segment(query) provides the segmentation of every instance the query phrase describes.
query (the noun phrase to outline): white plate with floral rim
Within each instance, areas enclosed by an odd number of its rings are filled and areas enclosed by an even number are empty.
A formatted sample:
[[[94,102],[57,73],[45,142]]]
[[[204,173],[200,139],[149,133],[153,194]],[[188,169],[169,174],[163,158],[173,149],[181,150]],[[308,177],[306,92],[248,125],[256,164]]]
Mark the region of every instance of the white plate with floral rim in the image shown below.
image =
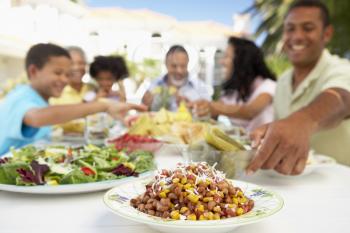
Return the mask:
[[[201,221],[176,220],[164,219],[146,214],[137,210],[130,205],[130,199],[135,197],[145,192],[145,185],[151,181],[151,177],[120,185],[108,191],[104,196],[104,201],[111,211],[123,218],[146,224],[150,227],[159,231],[171,233],[184,233],[188,232],[195,233],[211,233],[228,232],[240,226],[257,222],[269,217],[279,211],[283,206],[283,199],[276,193],[256,185],[242,181],[230,180],[236,186],[241,188],[245,195],[254,200],[254,208],[249,212],[241,216],[219,220]]]
[[[316,170],[320,168],[324,168],[328,166],[336,164],[336,160],[333,158],[325,155],[317,154],[312,154],[312,155],[307,162],[304,171],[300,174],[296,176],[290,176],[281,174],[273,170],[261,170],[260,173],[271,177],[284,178],[294,178],[303,177],[312,173]]]

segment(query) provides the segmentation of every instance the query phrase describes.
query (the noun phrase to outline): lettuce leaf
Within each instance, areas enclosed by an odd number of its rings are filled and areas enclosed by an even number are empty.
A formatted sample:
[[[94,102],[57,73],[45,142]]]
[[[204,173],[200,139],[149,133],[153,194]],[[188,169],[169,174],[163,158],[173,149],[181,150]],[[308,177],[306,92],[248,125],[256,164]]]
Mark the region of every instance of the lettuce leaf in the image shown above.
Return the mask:
[[[46,183],[44,177],[46,173],[50,170],[48,166],[45,164],[39,164],[37,161],[33,160],[30,165],[32,169],[25,169],[21,168],[17,169],[20,179],[17,179],[17,184],[30,185],[42,185]]]
[[[133,160],[132,162],[134,163],[135,167],[135,172],[140,173],[142,173],[151,170],[155,168],[155,166],[153,158],[153,154],[149,152],[143,151],[139,151],[131,154],[130,156]]]
[[[16,178],[20,176],[19,175],[17,171],[17,169],[31,169],[28,167],[30,166],[23,162],[13,162],[11,163],[5,163],[0,165],[0,183],[5,184],[16,184]]]
[[[81,170],[77,169],[75,169],[73,170],[61,178],[60,184],[76,184],[93,182],[96,180],[91,176],[88,176],[84,174]]]

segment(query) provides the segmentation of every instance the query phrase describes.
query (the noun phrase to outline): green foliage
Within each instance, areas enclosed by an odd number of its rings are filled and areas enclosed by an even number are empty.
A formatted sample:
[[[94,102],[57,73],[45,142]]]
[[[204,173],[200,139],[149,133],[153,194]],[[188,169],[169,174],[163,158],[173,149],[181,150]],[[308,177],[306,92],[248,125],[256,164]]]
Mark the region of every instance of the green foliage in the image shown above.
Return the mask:
[[[266,62],[269,68],[273,71],[277,78],[285,71],[291,66],[291,65],[288,60],[287,57],[281,54],[274,54],[267,56],[266,61]]]
[[[267,35],[262,46],[263,50],[268,54],[272,54],[276,51],[276,47],[281,38],[283,30],[283,23],[284,17],[290,5],[292,4],[293,0],[255,0],[254,4],[245,11],[252,13],[255,15],[259,14],[262,18],[262,22],[258,27],[255,33],[256,37],[266,33]],[[344,0],[335,1],[333,0],[322,0],[328,7],[330,11],[332,24],[333,24],[335,31],[333,39],[328,46],[332,53],[342,56],[350,52],[350,45],[349,41],[350,35],[350,29],[349,25],[350,19],[350,1]]]
[[[141,62],[135,62],[127,58],[127,54],[126,53],[122,54],[114,53],[110,55],[121,56],[122,56],[126,62],[130,76],[130,78],[134,79],[135,80],[137,84],[141,84],[144,80],[146,78],[153,78],[151,79],[158,77],[161,73],[161,66],[162,62],[159,60],[154,59],[150,58],[146,58]]]

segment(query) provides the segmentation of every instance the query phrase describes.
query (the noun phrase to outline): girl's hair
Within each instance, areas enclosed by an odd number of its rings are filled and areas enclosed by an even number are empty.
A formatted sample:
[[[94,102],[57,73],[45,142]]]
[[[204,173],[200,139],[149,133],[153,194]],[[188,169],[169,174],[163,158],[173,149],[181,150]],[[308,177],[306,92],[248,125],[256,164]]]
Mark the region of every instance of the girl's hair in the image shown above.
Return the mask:
[[[251,93],[251,88],[254,81],[258,76],[264,79],[269,79],[276,80],[275,75],[270,71],[265,62],[263,52],[256,46],[254,42],[246,39],[234,37],[230,37],[228,41],[229,45],[233,46],[234,50],[234,57],[232,61],[233,65],[233,71],[229,79],[223,83],[222,87],[224,91],[224,94],[231,94],[234,92],[238,93],[237,97],[237,101],[240,100],[246,101]]]
[[[96,56],[94,60],[90,65],[90,69],[89,70],[90,76],[96,79],[98,75],[98,73],[104,71],[108,71],[112,73],[116,80],[117,81],[127,77],[129,74],[127,66],[123,57],[119,56]]]

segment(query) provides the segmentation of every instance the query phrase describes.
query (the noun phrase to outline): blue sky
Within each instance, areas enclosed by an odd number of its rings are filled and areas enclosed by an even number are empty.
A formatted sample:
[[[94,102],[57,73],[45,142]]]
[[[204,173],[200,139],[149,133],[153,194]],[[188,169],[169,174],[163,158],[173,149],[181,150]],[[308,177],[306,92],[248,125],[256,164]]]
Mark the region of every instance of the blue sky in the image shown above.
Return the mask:
[[[133,9],[145,8],[172,16],[179,20],[214,20],[232,27],[233,22],[232,19],[232,15],[243,11],[253,4],[253,0],[85,0],[87,5],[93,7],[105,7],[116,6],[124,8]],[[256,25],[256,19],[252,24]]]

